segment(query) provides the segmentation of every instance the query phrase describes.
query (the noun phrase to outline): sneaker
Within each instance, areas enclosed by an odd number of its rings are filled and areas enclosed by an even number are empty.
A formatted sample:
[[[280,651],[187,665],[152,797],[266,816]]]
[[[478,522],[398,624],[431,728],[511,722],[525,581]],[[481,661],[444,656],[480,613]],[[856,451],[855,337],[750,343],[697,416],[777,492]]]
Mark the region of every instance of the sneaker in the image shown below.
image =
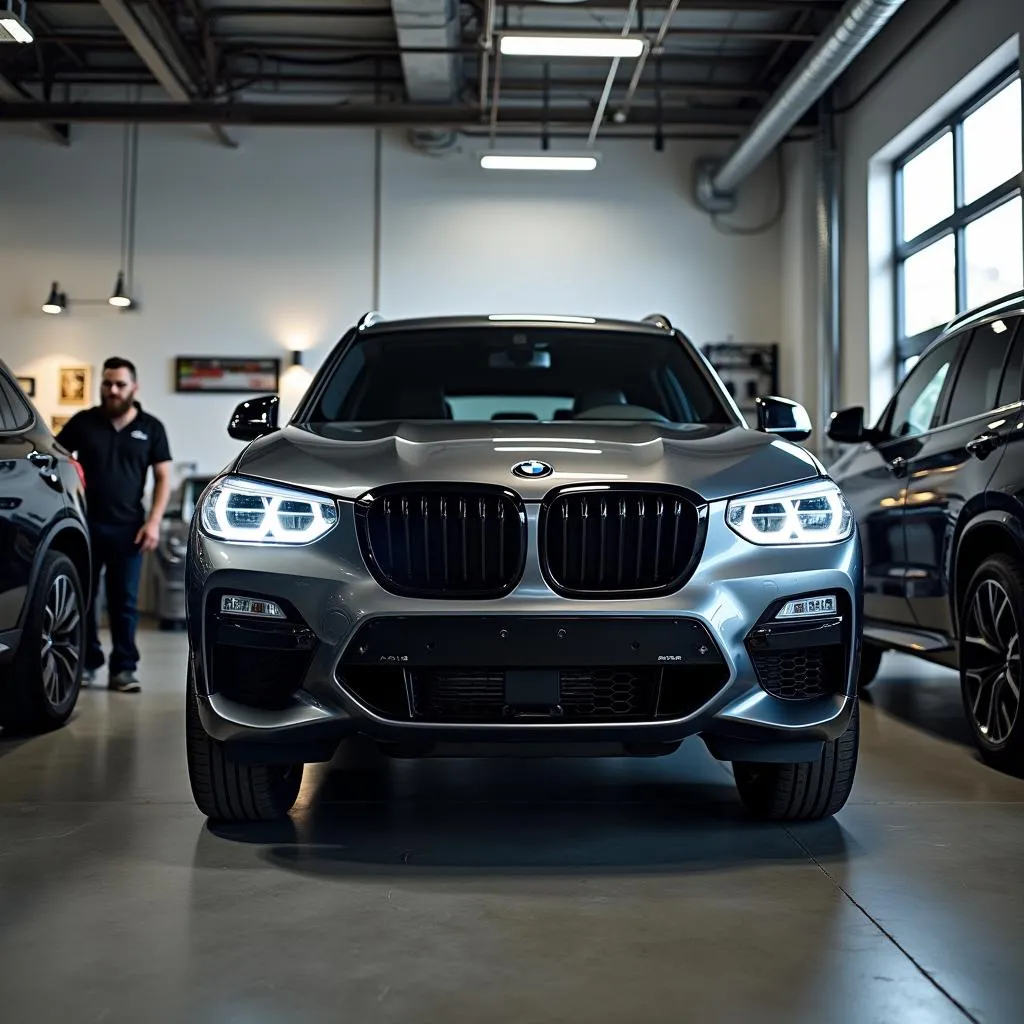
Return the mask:
[[[109,688],[119,692],[130,693],[139,692],[141,688],[140,682],[133,671],[126,670],[113,675],[109,680]]]
[[[95,681],[97,673],[95,669],[85,669],[83,673],[81,685],[83,688],[91,686]]]

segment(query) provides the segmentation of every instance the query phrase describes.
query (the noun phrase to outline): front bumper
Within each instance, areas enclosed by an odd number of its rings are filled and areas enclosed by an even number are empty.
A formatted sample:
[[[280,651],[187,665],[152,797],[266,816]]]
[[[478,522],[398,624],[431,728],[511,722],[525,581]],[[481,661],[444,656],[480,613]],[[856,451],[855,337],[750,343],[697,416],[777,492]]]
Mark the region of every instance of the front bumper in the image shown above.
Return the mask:
[[[663,597],[617,601],[568,599],[554,593],[545,581],[531,544],[523,579],[507,597],[484,601],[426,600],[387,594],[368,573],[344,507],[340,525],[317,544],[289,549],[223,543],[193,529],[188,562],[188,614],[192,667],[204,729],[211,735],[265,759],[327,760],[341,738],[358,732],[391,744],[624,744],[635,749],[673,744],[699,733],[715,756],[731,760],[814,760],[825,742],[843,733],[852,714],[861,625],[861,561],[856,535],[841,545],[802,547],[757,547],[736,536],[724,522],[724,502],[710,506],[703,559],[681,591]],[[792,624],[774,622],[775,612],[789,598],[828,593],[838,596],[837,616]],[[270,598],[285,610],[287,621],[249,620],[220,614],[220,596],[228,593]]]

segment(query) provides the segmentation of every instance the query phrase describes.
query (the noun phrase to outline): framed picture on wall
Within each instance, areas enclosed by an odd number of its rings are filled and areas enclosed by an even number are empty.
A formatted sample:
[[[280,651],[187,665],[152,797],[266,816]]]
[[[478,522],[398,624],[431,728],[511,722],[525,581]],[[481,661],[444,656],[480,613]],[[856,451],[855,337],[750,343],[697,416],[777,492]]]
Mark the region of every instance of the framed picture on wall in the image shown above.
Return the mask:
[[[19,376],[15,379],[28,397],[34,398],[36,394],[36,383],[34,377]]]
[[[271,357],[201,357],[177,356],[175,363],[175,391],[197,393],[276,393],[279,387],[280,369],[280,359]]]
[[[78,406],[86,406],[90,404],[92,389],[92,373],[91,366],[68,366],[59,368],[59,403],[63,405]]]
[[[71,417],[67,415],[60,415],[58,414],[51,417],[51,430],[54,435],[58,434]]]

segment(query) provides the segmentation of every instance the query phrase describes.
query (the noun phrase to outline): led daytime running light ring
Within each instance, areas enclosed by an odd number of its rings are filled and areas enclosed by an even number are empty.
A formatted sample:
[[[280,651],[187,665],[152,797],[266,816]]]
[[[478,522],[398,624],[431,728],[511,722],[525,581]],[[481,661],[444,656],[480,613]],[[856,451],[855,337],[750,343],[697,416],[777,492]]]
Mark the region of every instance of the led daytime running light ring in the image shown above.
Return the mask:
[[[320,539],[338,523],[336,504],[327,497],[246,479],[229,477],[217,482],[203,499],[200,520],[204,532],[221,540],[266,544],[305,544]],[[232,497],[246,496],[260,499],[261,507],[248,509],[231,507]],[[231,521],[233,514],[257,514],[262,518],[256,526],[240,526]],[[282,517],[310,518],[309,524],[300,529],[285,527]],[[297,503],[307,507],[300,510],[281,510],[284,503]]]
[[[850,538],[856,528],[853,512],[838,486],[827,480],[810,485],[803,484],[745,496],[728,501],[726,511],[726,522],[733,531],[750,543],[769,546],[790,546],[840,543]],[[824,528],[808,527],[805,520],[818,516],[830,516],[829,525]],[[828,509],[800,509],[801,503],[825,498]],[[763,529],[755,520],[778,522],[779,517],[784,517],[778,529]],[[773,505],[781,507],[781,511],[757,511]]]

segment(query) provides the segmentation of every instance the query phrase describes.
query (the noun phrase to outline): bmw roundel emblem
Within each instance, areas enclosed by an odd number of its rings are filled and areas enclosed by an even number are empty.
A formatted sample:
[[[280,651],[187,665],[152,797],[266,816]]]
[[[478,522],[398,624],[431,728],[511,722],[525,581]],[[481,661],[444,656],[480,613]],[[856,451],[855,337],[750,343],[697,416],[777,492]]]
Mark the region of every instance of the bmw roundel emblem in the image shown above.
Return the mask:
[[[528,460],[516,464],[512,469],[513,474],[519,477],[533,479],[545,477],[551,474],[553,471],[552,467],[546,463],[535,460]]]

